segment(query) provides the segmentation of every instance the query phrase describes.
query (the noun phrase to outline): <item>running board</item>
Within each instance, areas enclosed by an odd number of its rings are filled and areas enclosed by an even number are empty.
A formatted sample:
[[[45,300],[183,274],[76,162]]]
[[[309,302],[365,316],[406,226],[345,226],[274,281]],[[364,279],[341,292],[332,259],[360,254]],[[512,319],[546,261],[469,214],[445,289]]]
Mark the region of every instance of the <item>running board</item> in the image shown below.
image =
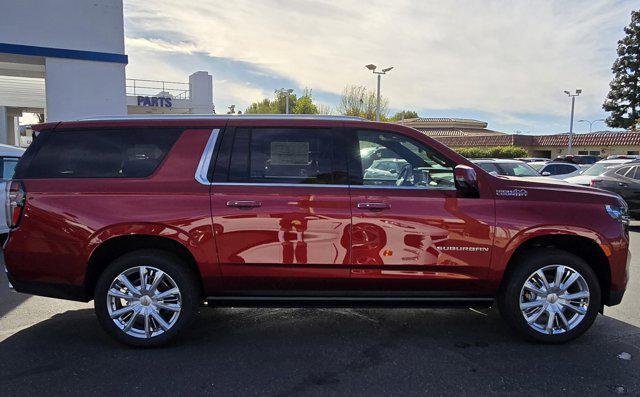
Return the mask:
[[[216,307],[324,307],[329,308],[362,307],[380,308],[409,307],[491,307],[495,300],[490,297],[418,297],[414,296],[402,297],[396,297],[328,296],[210,296],[206,298],[207,306]]]

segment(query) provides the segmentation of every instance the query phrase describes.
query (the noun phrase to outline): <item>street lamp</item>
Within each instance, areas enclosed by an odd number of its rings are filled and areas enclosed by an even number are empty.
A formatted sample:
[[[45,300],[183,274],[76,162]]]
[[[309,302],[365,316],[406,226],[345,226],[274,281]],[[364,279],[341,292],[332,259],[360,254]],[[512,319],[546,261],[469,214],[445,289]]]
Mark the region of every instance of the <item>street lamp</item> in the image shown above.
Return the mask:
[[[589,123],[589,133],[593,132],[592,131],[592,125],[600,121],[604,122],[606,120],[604,119],[599,119],[591,121],[583,119],[582,120],[578,120],[578,122],[585,122]]]
[[[377,94],[376,117],[376,121],[380,121],[380,93],[381,75],[385,74],[394,68],[392,67],[385,68],[380,71],[376,71],[377,67],[378,66],[371,64],[369,64],[365,66],[365,67],[370,70],[376,75],[377,75]]]
[[[291,92],[292,94],[294,90],[292,89],[287,89],[281,88],[283,89],[275,90],[276,94],[284,94],[286,97],[286,109],[285,114],[289,114],[290,112],[290,98]]]
[[[582,93],[582,89],[576,89],[575,94],[573,94],[569,91],[565,90],[564,93],[568,95],[571,99],[571,115],[570,126],[568,146],[568,154],[571,155],[572,153],[573,128],[574,111],[575,103],[575,98],[581,94]]]

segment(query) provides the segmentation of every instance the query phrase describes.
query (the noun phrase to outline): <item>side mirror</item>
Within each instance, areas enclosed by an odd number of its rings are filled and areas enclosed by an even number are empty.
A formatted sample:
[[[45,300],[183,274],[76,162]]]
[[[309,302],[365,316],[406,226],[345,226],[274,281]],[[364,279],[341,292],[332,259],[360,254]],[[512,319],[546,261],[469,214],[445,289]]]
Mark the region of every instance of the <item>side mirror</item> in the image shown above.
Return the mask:
[[[396,174],[399,172],[395,169],[391,169],[389,172],[392,174]]]
[[[544,176],[550,176],[551,174],[550,172],[546,171],[544,172],[542,172],[541,175]]]
[[[479,197],[479,192],[476,171],[471,167],[464,165],[457,165],[454,169],[454,176],[455,184],[456,188],[466,196],[471,197]]]

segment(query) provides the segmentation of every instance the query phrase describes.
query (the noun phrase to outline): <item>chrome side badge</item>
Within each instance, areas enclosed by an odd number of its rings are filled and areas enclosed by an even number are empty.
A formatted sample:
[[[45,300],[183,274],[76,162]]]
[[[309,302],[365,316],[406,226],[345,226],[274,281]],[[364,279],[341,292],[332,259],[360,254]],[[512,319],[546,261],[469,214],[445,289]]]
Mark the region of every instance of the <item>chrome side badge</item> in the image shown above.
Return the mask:
[[[526,197],[528,194],[527,190],[523,189],[500,189],[496,190],[496,196],[511,197]]]
[[[437,249],[441,251],[447,251],[468,252],[489,252],[489,248],[487,247],[462,246],[437,246]]]

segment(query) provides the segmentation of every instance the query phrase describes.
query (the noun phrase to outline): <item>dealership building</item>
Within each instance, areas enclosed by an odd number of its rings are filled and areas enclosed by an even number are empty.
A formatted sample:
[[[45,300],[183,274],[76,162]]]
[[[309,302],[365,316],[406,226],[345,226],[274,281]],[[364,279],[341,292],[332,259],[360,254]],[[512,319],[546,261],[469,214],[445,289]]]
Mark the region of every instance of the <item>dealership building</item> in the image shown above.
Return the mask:
[[[3,7],[0,13],[0,143],[24,146],[30,142],[24,129],[19,127],[19,118],[26,113],[40,114],[48,121],[69,120],[106,115],[149,114],[210,114],[214,112],[212,76],[205,71],[197,71],[181,82],[160,81],[149,79],[127,79],[125,72],[129,57],[125,54],[122,0],[74,0],[56,1],[22,0]]]
[[[531,157],[538,157],[553,158],[567,153],[569,137],[567,133],[551,135],[536,135],[510,134],[488,129],[488,123],[476,120],[452,118],[416,118],[404,120],[398,123],[417,129],[452,148],[473,147],[514,146],[525,148]],[[600,132],[573,134],[573,154],[586,154],[606,157],[610,155],[640,155],[640,133],[624,131],[620,132],[608,131],[598,131]]]

